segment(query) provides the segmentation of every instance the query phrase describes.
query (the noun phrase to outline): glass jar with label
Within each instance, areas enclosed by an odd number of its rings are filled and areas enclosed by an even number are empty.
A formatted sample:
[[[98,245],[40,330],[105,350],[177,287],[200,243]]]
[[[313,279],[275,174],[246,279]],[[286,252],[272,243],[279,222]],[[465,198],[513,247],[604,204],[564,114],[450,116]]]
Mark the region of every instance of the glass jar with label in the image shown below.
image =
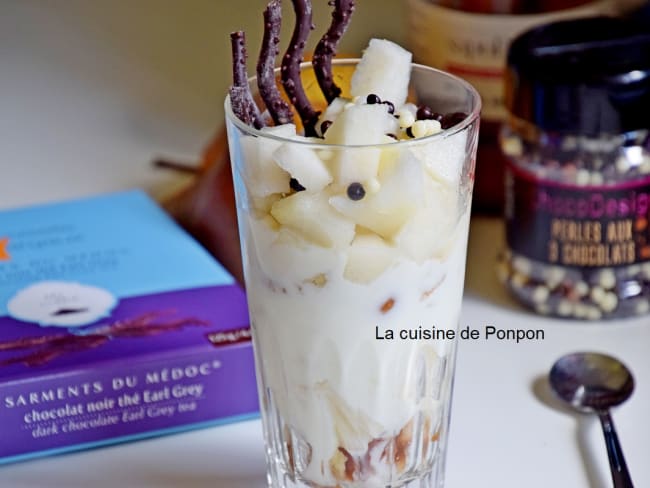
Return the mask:
[[[516,38],[509,49],[505,101],[509,119],[500,137],[501,150],[507,156],[505,206],[507,248],[499,262],[499,276],[519,301],[542,314],[592,320],[645,314],[650,311],[650,32],[622,19],[598,17],[558,22],[533,29]]]

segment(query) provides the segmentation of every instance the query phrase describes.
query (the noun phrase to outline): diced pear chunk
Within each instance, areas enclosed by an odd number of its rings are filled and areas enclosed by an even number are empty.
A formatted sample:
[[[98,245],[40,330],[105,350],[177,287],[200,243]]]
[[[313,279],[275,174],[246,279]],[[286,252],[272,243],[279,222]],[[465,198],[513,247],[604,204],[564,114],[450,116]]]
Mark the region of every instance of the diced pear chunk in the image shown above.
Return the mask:
[[[365,97],[369,94],[377,94],[382,101],[391,101],[397,109],[402,106],[407,98],[411,69],[412,56],[410,52],[390,41],[382,39],[371,39],[360,60],[351,79],[351,95]]]
[[[372,180],[376,179],[378,171],[381,155],[380,149],[376,147],[361,147],[357,148],[350,148],[337,152],[332,165],[336,183],[341,188],[347,187],[350,183],[357,182],[364,184]]]
[[[329,204],[327,195],[323,193],[310,193],[302,191],[293,194],[276,202],[271,209],[271,215],[281,224],[294,231],[307,241],[323,247],[339,247],[346,246],[351,242],[354,235],[354,223],[334,210]]]
[[[355,201],[350,199],[347,195],[337,195],[330,198],[331,205],[342,214],[348,216],[357,224],[371,230],[386,239],[392,238],[416,211],[423,206],[424,198],[423,180],[425,176],[420,162],[410,157],[408,153],[403,153],[396,163],[387,167],[381,174],[379,190],[375,193],[367,195],[360,200]]]
[[[426,170],[432,178],[444,184],[457,188],[459,184],[465,158],[466,149],[467,131],[463,131],[447,137],[434,138],[424,143],[411,145],[409,149],[417,159],[423,161]]]
[[[441,258],[447,251],[450,240],[454,238],[458,219],[459,201],[457,189],[433,180],[427,175],[424,180],[425,196],[425,203],[409,220],[395,237],[394,242],[408,257],[419,263],[432,258]]]
[[[329,249],[312,245],[294,231],[280,225],[272,216],[268,215],[262,219],[248,219],[242,230],[247,236],[247,243],[250,247],[246,257],[253,266],[259,267],[265,275],[281,286],[287,286],[309,279],[322,273],[328,273],[334,268],[340,259],[338,254]]]
[[[274,203],[281,198],[281,194],[272,194],[265,197],[259,197],[251,196],[250,200],[252,208],[256,212],[257,216],[262,217],[265,215],[267,215],[271,208]]]
[[[332,182],[332,178],[326,166],[316,154],[313,150],[306,146],[298,143],[286,143],[279,147],[273,154],[273,158],[279,167],[286,171],[294,178],[309,192],[316,192],[320,191]]]
[[[386,104],[364,104],[358,105],[354,104],[346,107],[334,121],[325,134],[325,142],[330,144],[349,145],[370,145],[383,143],[385,134],[394,133],[398,130],[398,121],[389,113]]]
[[[319,135],[323,135],[321,131],[321,126],[324,121],[334,122],[342,112],[344,108],[350,101],[344,98],[337,97],[333,100],[325,109],[319,118],[316,129]]]
[[[352,282],[361,283],[368,283],[372,281],[382,274],[394,261],[396,257],[396,249],[388,244],[384,239],[373,233],[358,233],[352,242],[348,251],[348,257],[344,273],[344,277]]]
[[[240,143],[242,151],[245,184],[252,197],[265,197],[275,193],[286,193],[290,191],[289,181],[290,177],[288,173],[277,165],[272,157],[273,152],[282,145],[282,141],[272,139],[264,137],[242,136]],[[283,138],[290,138],[296,136],[296,127],[292,124],[285,124],[280,126],[264,127],[261,132]]]
[[[325,142],[333,144],[342,144],[351,146],[360,145],[381,145],[386,143],[386,134],[398,132],[398,124],[395,118],[389,114],[385,105],[376,104],[370,105],[351,105],[344,109],[325,134]],[[335,150],[333,159],[331,163],[335,184],[346,187],[349,183],[356,182],[363,183],[376,177],[381,154],[381,147],[351,147],[346,149]]]

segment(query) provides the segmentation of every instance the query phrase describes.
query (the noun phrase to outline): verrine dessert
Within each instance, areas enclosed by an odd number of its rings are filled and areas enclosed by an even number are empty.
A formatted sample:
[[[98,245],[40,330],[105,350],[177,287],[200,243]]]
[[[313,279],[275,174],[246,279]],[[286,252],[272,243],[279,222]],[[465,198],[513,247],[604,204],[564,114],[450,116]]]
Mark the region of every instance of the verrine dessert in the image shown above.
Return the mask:
[[[280,2],[270,2],[265,13],[265,35],[256,78],[246,79],[243,33],[232,33],[235,81],[225,105],[244,262],[245,279],[254,340],[260,398],[267,449],[269,487],[442,487],[454,363],[455,339],[461,304],[480,101],[475,91],[464,81],[427,67],[412,64],[410,52],[387,40],[372,39],[360,60],[331,60],[354,7],[352,1],[335,1],[332,24],[318,44],[312,63],[301,63],[304,40],[312,24],[309,2],[295,0],[296,29],[280,69],[273,70],[280,19]]]

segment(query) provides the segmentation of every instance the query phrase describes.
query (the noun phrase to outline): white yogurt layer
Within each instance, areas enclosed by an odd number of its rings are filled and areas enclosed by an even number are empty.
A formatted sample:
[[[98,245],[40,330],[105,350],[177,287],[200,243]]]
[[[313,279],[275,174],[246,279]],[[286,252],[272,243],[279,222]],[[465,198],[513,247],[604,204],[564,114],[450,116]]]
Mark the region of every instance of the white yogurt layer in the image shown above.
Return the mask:
[[[423,413],[437,426],[441,416],[440,392],[433,381],[427,382],[426,391],[418,385],[419,370],[424,366],[434,378],[453,345],[447,340],[378,340],[375,332],[423,327],[455,330],[458,323],[463,286],[468,220],[467,211],[460,219],[450,254],[444,260],[432,259],[421,264],[402,258],[369,284],[353,283],[343,277],[346,257],[343,252],[307,245],[301,248],[274,241],[279,235],[262,220],[250,219],[247,237],[249,244],[255,239],[256,249],[250,249],[247,276],[249,305],[266,387],[270,389],[280,416],[312,447],[311,462],[306,473],[308,478],[322,485],[337,483],[332,474],[320,466],[327,466],[339,447],[343,447],[354,455],[363,455],[373,439],[394,437],[418,413]],[[391,299],[395,302],[385,314],[381,308]]]

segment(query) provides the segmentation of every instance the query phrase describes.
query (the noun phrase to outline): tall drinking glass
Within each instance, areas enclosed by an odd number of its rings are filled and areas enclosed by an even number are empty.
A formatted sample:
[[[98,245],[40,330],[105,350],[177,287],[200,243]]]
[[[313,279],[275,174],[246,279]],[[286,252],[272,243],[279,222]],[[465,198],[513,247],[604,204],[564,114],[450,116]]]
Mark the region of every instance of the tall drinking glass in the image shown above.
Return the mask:
[[[370,146],[329,145],[318,139],[298,136],[290,125],[257,130],[238,120],[226,99],[226,118],[234,181],[267,457],[269,487],[383,487],[442,487],[443,483],[456,347],[455,337],[461,305],[481,99],[472,87],[457,77],[424,66],[412,65],[409,100],[446,114],[460,112],[456,125],[431,136]],[[335,78],[345,94],[357,60],[341,60],[334,64]],[[317,91],[310,63],[302,67],[306,93]]]

